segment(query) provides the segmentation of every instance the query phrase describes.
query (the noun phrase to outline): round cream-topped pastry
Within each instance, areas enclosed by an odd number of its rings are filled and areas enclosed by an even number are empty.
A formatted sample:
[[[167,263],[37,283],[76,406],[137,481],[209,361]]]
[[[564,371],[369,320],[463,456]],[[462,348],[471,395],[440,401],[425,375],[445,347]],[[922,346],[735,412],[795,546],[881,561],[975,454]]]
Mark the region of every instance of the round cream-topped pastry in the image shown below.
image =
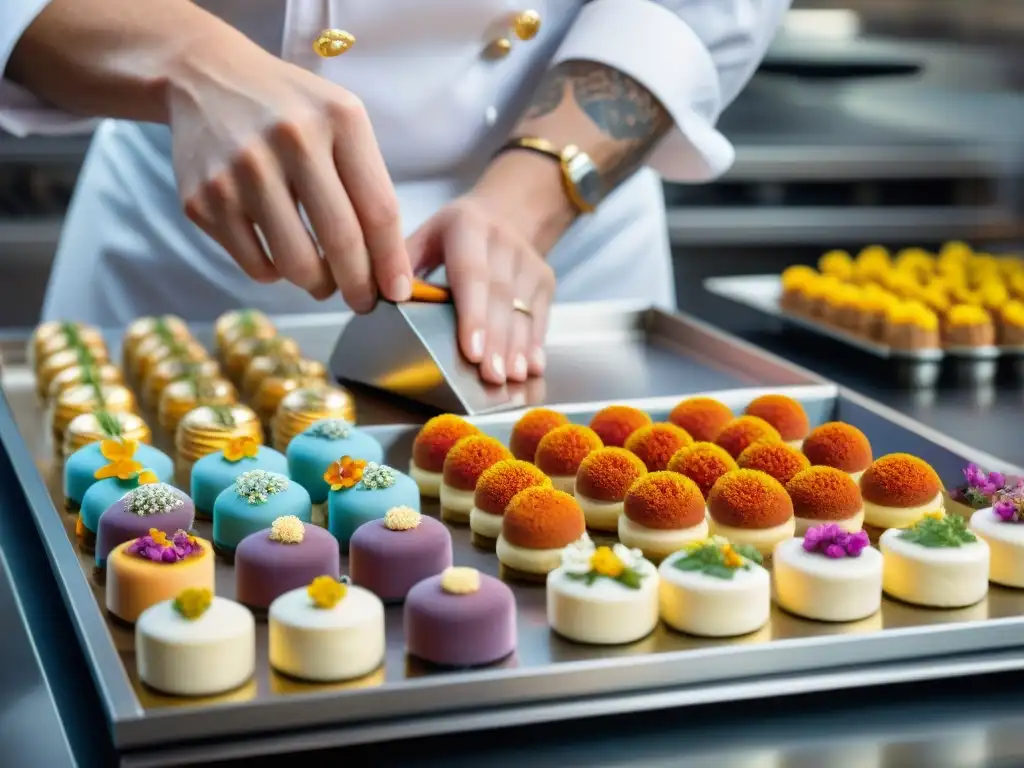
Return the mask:
[[[872,449],[866,436],[859,429],[845,422],[828,422],[812,430],[803,442],[802,450],[812,465],[833,467],[848,474],[857,482],[872,462]]]
[[[809,419],[803,405],[792,397],[779,394],[766,394],[752,400],[745,410],[746,415],[757,417],[764,420],[777,430],[782,441],[791,446],[799,449],[810,431]]]
[[[470,512],[471,543],[478,548],[494,552],[497,539],[501,533],[504,512],[510,501],[517,493],[530,487],[552,487],[551,480],[531,463],[517,459],[509,459],[498,462],[484,471],[478,480],[474,494],[474,505]]]
[[[593,430],[585,426],[574,424],[567,424],[553,429],[542,437],[538,444],[534,462],[539,469],[549,476],[555,488],[569,494],[574,494],[576,477],[580,466],[588,454],[604,446],[601,440]]]
[[[833,523],[807,528],[803,537],[786,540],[776,545],[773,555],[773,567],[776,603],[786,611],[809,619],[832,622],[858,621],[876,613],[881,605],[883,570],[883,555],[870,546],[867,534],[862,531],[850,533]]]
[[[624,507],[624,500],[629,489],[638,479],[647,473],[644,463],[632,452],[620,447],[603,447],[589,454],[581,464],[576,476],[575,497],[585,515],[588,528],[592,530],[616,532]]]
[[[879,546],[884,558],[883,589],[890,596],[911,604],[937,608],[959,608],[974,605],[986,596],[989,582],[990,552],[988,544],[969,530],[963,517],[932,512],[905,529],[888,529],[880,537]]]
[[[793,537],[796,528],[792,502],[784,487],[771,476],[756,470],[738,469],[723,476],[716,482],[708,498],[708,509],[712,533],[724,537],[734,544],[754,547],[764,559],[770,557],[776,544]]]
[[[632,550],[620,544],[598,547],[585,535],[562,551],[560,566],[548,574],[546,592],[548,622],[556,633],[576,642],[600,645],[610,645],[634,642],[650,634],[656,628],[659,618],[658,585],[657,569],[637,550]]]
[[[661,618],[673,629],[700,637],[728,637],[748,634],[764,627],[769,619],[771,607],[771,580],[767,571],[760,565],[761,557],[753,547],[732,546],[726,539],[717,536],[694,543],[665,559],[659,567],[659,601]]]
[[[450,523],[468,524],[474,504],[474,496],[477,483],[484,471],[498,462],[513,458],[507,448],[495,438],[480,434],[465,437],[459,440],[448,453],[444,461],[442,473],[442,482],[439,489],[442,520]]]
[[[886,529],[901,529],[909,527],[929,514],[945,512],[941,481],[932,467],[919,458],[903,453],[895,453],[883,456],[873,462],[860,478],[859,485],[864,504],[864,526],[873,539]]]
[[[993,507],[974,512],[970,519],[970,529],[989,545],[990,552],[990,581],[1007,587],[1024,588],[1024,490],[1018,489],[1011,492],[1001,494]]]
[[[568,494],[550,487],[533,486],[522,490],[513,497],[505,509],[501,532],[496,543],[496,553],[500,563],[501,577],[532,582],[545,582],[548,574],[560,565],[562,550],[585,534],[585,518],[577,502]]]
[[[647,558],[657,562],[695,540],[703,540],[709,535],[704,501],[696,484],[686,476],[667,471],[658,471],[645,474],[630,487],[625,497],[622,514],[618,521],[618,533],[620,541],[627,546],[641,550]]]
[[[409,474],[416,482],[422,495],[429,498],[437,498],[440,493],[444,463],[450,450],[463,437],[480,434],[479,429],[462,418],[452,414],[442,414],[427,421],[417,434],[413,446]]]
[[[848,474],[833,467],[813,466],[798,473],[785,485],[793,505],[796,527],[795,535],[802,536],[808,529],[822,524],[831,523],[849,533],[861,531],[864,519],[864,506],[858,483]]]

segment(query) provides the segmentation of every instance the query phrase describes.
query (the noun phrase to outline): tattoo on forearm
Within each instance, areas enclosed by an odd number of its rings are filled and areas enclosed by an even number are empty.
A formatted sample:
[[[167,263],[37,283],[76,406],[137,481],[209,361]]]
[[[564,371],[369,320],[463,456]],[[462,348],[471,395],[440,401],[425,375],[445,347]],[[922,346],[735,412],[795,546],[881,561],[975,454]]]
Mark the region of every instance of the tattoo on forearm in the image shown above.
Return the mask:
[[[671,119],[662,105],[645,87],[627,75],[600,63],[585,61],[569,61],[557,66],[547,73],[530,104],[524,118],[530,120],[547,116],[569,101],[573,101],[611,141],[605,157],[595,159],[607,181],[617,185],[636,170],[656,141],[664,135],[671,125]]]

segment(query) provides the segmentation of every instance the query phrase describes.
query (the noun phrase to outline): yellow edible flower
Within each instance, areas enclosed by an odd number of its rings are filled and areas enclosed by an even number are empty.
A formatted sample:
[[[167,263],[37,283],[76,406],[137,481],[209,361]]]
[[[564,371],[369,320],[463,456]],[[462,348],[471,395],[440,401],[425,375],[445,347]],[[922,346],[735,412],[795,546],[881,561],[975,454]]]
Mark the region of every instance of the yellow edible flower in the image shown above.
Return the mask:
[[[722,546],[721,551],[723,555],[723,561],[725,566],[731,568],[738,568],[742,566],[744,562],[742,556],[735,552],[731,544],[727,543]]]
[[[202,616],[211,605],[213,597],[211,590],[204,588],[186,588],[176,597],[173,604],[174,609],[184,618],[194,620]]]
[[[330,485],[332,492],[354,487],[362,479],[363,471],[367,465],[366,461],[348,456],[344,456],[330,466],[322,478]]]
[[[255,458],[259,450],[259,443],[252,437],[247,435],[231,439],[223,451],[224,458],[230,462],[237,462],[245,458]]]
[[[94,477],[98,479],[117,478],[123,480],[130,480],[143,470],[143,465],[133,458],[138,446],[137,441],[127,440],[102,440],[100,446],[101,454],[109,463],[96,471]]]
[[[311,582],[307,589],[307,593],[316,607],[324,609],[331,609],[341,601],[347,595],[347,585],[330,576],[318,576]]]
[[[591,558],[590,564],[593,571],[601,575],[614,579],[620,577],[625,570],[625,566],[621,559],[617,557],[611,548],[606,546],[602,546],[597,548]]]

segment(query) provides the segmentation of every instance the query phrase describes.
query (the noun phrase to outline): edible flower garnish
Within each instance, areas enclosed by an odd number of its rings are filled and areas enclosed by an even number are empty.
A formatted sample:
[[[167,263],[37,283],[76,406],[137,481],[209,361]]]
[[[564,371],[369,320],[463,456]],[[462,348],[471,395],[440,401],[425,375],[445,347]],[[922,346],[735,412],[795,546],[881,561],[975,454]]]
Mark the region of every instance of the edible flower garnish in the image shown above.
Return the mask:
[[[639,589],[643,579],[647,574],[643,572],[644,557],[639,549],[631,549],[621,544],[616,544],[612,547],[604,546],[597,547],[585,532],[580,539],[564,548],[561,555],[561,565],[567,578],[584,582],[590,587],[601,577],[615,581],[630,589]]]
[[[442,573],[440,584],[443,591],[456,595],[466,595],[478,592],[481,584],[480,573],[476,569],[469,567],[456,567],[447,567]]]
[[[389,488],[395,485],[397,481],[397,476],[394,469],[389,466],[370,461],[366,466],[361,478],[363,487],[369,490],[380,490]]]
[[[967,528],[966,520],[959,515],[955,514],[944,515],[940,513],[926,515],[912,526],[900,532],[898,536],[906,541],[930,548],[957,548],[966,544],[976,543],[977,539]]]
[[[144,469],[142,464],[133,458],[138,446],[138,442],[133,440],[102,440],[100,444],[100,453],[109,463],[95,471],[94,477],[98,479],[117,478],[123,480],[130,480],[139,475]]]
[[[133,555],[158,563],[175,563],[202,552],[202,547],[197,538],[182,530],[177,531],[171,536],[154,528],[150,528],[148,534],[132,541],[125,549],[126,554]]]
[[[674,567],[682,571],[698,571],[708,576],[721,579],[733,579],[737,570],[750,570],[751,564],[762,564],[762,557],[755,548],[745,545],[732,545],[725,537],[713,536],[706,539],[690,543],[683,549],[684,555],[673,562]]]
[[[982,509],[992,505],[997,495],[1001,492],[1018,490],[1024,492],[1024,479],[1010,478],[999,472],[985,472],[975,464],[971,463],[963,471],[965,484],[953,492],[954,499],[975,509]]]
[[[225,459],[230,462],[235,463],[240,461],[244,458],[256,458],[259,450],[260,445],[256,439],[250,436],[245,435],[231,439],[223,450],[223,454]]]
[[[323,575],[315,578],[308,586],[307,593],[312,600],[315,607],[323,609],[331,609],[346,597],[348,586],[348,578],[343,576],[340,581],[331,576]]]
[[[286,544],[296,544],[300,543],[304,540],[305,530],[304,524],[297,516],[291,515],[277,517],[272,523],[269,538],[275,541]]]
[[[328,419],[316,423],[306,430],[306,434],[313,437],[328,440],[342,440],[348,438],[351,433],[351,425],[345,419]]]
[[[181,493],[171,486],[161,483],[151,483],[142,485],[127,494],[124,500],[124,510],[140,516],[156,514],[166,514],[185,505],[184,499]]]
[[[360,459],[355,459],[350,456],[344,456],[337,461],[331,464],[322,478],[329,484],[332,491],[337,491],[354,487],[363,477],[364,471],[367,467],[367,462]]]
[[[869,546],[869,537],[863,530],[852,533],[844,531],[839,525],[832,523],[810,528],[805,532],[802,545],[804,550],[810,553],[820,553],[831,559],[837,559],[847,557],[859,557],[862,551]]]
[[[213,595],[209,588],[186,588],[173,601],[172,606],[181,617],[190,620],[195,620],[201,617],[212,605]]]
[[[1024,488],[1019,487],[1010,491],[1005,491],[997,494],[997,500],[993,507],[994,512],[998,515],[1001,520],[1005,522],[1019,522],[1024,521]]]
[[[266,503],[270,497],[287,489],[289,485],[289,479],[281,475],[257,469],[244,472],[235,479],[235,487],[236,493],[251,505],[258,505]]]

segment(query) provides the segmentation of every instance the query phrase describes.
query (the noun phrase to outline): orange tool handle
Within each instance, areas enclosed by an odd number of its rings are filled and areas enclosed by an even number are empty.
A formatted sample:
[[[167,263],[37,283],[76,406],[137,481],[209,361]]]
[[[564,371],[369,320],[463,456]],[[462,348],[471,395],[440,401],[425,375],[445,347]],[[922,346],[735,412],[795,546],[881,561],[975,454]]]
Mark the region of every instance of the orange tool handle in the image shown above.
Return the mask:
[[[447,303],[451,301],[451,295],[448,288],[431,284],[416,278],[413,282],[411,302],[430,303]]]

